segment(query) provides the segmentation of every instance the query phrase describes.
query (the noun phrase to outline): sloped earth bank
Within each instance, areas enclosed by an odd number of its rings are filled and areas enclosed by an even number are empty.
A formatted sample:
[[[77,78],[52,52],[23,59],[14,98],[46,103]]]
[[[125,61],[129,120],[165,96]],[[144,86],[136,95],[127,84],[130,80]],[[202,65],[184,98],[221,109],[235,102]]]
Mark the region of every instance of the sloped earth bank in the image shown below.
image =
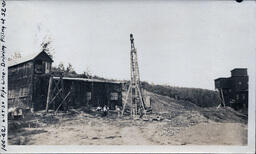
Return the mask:
[[[9,133],[8,140],[9,144],[20,145],[247,145],[247,122],[246,117],[229,108],[221,108],[217,110],[214,108],[201,108],[189,102],[183,101],[177,101],[167,97],[157,95],[150,93],[146,93],[152,97],[152,103],[153,113],[142,119],[133,120],[126,116],[121,118],[117,117],[117,113],[112,112],[106,117],[101,117],[101,112],[86,112],[82,109],[65,113],[59,113],[56,115],[49,113],[46,115],[41,112],[38,112],[22,120],[9,121]]]

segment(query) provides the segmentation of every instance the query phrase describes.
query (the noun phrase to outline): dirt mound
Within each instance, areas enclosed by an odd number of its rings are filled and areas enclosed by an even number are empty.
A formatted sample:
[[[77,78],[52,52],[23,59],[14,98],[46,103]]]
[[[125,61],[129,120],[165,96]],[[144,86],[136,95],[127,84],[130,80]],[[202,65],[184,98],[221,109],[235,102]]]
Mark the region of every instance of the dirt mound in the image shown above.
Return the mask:
[[[247,116],[240,113],[236,111],[229,107],[221,108],[214,107],[210,107],[206,108],[200,107],[188,101],[182,100],[176,100],[167,96],[163,96],[153,93],[147,91],[145,94],[151,97],[151,104],[153,113],[157,114],[161,113],[162,115],[167,114],[167,119],[170,119],[169,117],[176,117],[180,124],[181,123],[187,123],[186,120],[188,118],[193,118],[194,123],[200,123],[201,121],[210,120],[217,122],[233,122],[246,123],[247,121]],[[172,119],[173,120],[175,121],[175,119]]]
[[[201,114],[207,118],[216,122],[232,122],[247,123],[247,116],[240,113],[229,107],[221,108],[217,109],[218,108],[211,108],[203,108],[200,110],[199,111]]]

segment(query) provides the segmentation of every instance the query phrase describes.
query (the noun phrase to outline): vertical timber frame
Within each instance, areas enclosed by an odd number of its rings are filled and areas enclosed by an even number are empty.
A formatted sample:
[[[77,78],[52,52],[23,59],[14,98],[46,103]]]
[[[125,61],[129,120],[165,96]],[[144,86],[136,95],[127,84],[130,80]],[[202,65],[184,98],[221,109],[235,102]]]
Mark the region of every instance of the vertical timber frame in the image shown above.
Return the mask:
[[[221,106],[225,108],[226,107],[225,98],[224,97],[222,88],[218,89],[217,89],[216,93],[217,91],[217,96],[220,98],[221,102],[217,107],[218,110],[220,106],[221,108]]]
[[[220,90],[222,102],[223,103],[223,107],[225,107],[225,100],[222,88]]]
[[[46,109],[46,114],[48,112],[49,104],[49,103],[51,96],[51,90],[53,77],[51,75],[49,79],[48,91],[47,96]]]
[[[59,78],[54,78],[52,75],[49,79],[48,91],[47,98],[46,107],[45,112],[47,113],[50,105],[52,104],[55,110],[55,108],[57,98],[60,103],[59,103],[57,108],[55,112],[55,114],[56,114],[61,106],[63,106],[64,109],[67,109],[67,105],[70,100],[70,96],[73,91],[73,81],[71,86],[68,90],[67,94],[65,94],[65,91],[63,79],[63,72]]]
[[[124,112],[124,111],[128,102],[128,98],[130,97],[130,104],[131,108],[130,113],[132,117],[139,114],[146,114],[146,111],[144,101],[142,95],[140,81],[139,70],[137,56],[137,51],[134,44],[134,39],[132,34],[130,34],[131,49],[130,56],[130,76],[131,78],[129,87],[127,93],[123,108],[122,113],[123,116]]]

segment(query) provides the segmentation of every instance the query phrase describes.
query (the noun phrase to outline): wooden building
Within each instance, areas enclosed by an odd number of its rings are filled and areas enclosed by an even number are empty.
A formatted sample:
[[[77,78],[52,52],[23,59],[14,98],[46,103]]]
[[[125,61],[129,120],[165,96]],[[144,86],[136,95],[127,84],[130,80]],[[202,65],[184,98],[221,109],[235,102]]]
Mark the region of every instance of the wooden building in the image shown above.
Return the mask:
[[[248,108],[248,78],[247,69],[245,68],[237,68],[232,70],[231,71],[231,77],[227,78],[219,78],[215,80],[215,88],[218,89],[219,92],[225,104],[226,105],[232,107],[236,109]]]
[[[11,61],[8,64],[8,106],[11,107],[15,107],[28,108],[33,109],[37,107],[36,100],[37,99],[39,94],[35,92],[39,91],[38,90],[37,88],[44,88],[42,87],[38,87],[38,83],[43,81],[40,81],[51,72],[51,65],[53,61],[49,55],[45,52],[44,51],[42,52],[36,53],[26,57]]]
[[[55,110],[58,108],[58,107],[63,101],[65,98],[66,103],[63,104],[62,108],[69,107],[77,108],[82,107],[89,107],[87,108],[100,106],[102,107],[105,105],[109,107],[111,109],[115,109],[116,106],[122,107],[122,83],[117,81],[107,81],[95,79],[80,78],[76,78],[64,77],[60,79],[62,77],[53,77],[52,80],[53,80],[51,88],[51,99],[49,99],[49,102],[54,99],[54,101],[53,102],[49,104],[49,108]],[[58,86],[58,81],[62,82]],[[57,92],[61,90],[62,94]],[[60,97],[58,96],[56,95],[60,95]],[[55,88],[58,87],[60,88]],[[56,89],[55,91],[53,90]]]
[[[51,69],[51,65],[53,61],[49,55],[43,51],[44,52],[37,53],[25,58],[15,61],[9,62],[8,71],[8,107],[18,107],[22,108],[33,109],[34,111],[46,109],[46,105],[48,101],[48,108],[56,110],[62,103],[61,108],[66,107],[71,107],[78,108],[83,106],[87,107],[98,106],[102,106],[107,105],[111,109],[115,109],[115,106],[122,106],[122,82],[109,81],[93,79],[80,78],[60,77],[56,77],[52,75]]]

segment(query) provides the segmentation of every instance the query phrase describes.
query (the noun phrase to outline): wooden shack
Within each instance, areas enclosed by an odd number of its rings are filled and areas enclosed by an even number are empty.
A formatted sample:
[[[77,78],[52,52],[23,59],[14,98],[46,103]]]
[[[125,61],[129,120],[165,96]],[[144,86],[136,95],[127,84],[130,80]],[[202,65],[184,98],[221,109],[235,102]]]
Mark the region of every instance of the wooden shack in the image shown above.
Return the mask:
[[[58,107],[63,101],[65,99],[66,103],[64,104],[63,104],[62,108],[68,107],[78,108],[82,107],[86,107],[88,108],[101,106],[102,107],[105,105],[109,107],[111,109],[115,109],[116,106],[122,106],[122,83],[117,81],[109,81],[94,79],[81,78],[77,78],[63,77],[61,80],[61,77],[53,77],[52,81],[53,80],[51,88],[51,99],[49,99],[50,105],[49,103],[49,108],[56,110]],[[59,87],[58,85],[58,81],[62,81],[62,86],[60,82]],[[61,94],[57,92],[61,90]],[[60,89],[58,90],[53,91],[55,90],[54,89]],[[60,88],[55,88],[58,87]],[[55,98],[58,97],[60,98]]]
[[[8,71],[8,107],[15,107],[31,109],[35,111],[39,110],[43,110],[47,108],[56,110],[61,104],[61,110],[65,107],[74,107],[72,108],[86,107],[90,108],[91,107],[102,106],[106,105],[111,109],[115,109],[115,106],[122,106],[122,82],[82,78],[58,77],[52,75],[51,69],[51,65],[53,61],[47,53],[43,51],[21,59],[14,61],[9,62]]]
[[[17,107],[35,109],[37,105],[35,103],[38,98],[37,89],[37,88],[44,89],[44,92],[45,91],[44,87],[38,87],[38,82],[42,82],[42,79],[45,79],[45,83],[47,87],[48,82],[47,78],[44,77],[49,75],[51,71],[51,65],[53,61],[49,55],[45,52],[43,51],[28,56],[20,59],[14,60],[8,62],[8,107]],[[46,91],[47,93],[47,88]]]

